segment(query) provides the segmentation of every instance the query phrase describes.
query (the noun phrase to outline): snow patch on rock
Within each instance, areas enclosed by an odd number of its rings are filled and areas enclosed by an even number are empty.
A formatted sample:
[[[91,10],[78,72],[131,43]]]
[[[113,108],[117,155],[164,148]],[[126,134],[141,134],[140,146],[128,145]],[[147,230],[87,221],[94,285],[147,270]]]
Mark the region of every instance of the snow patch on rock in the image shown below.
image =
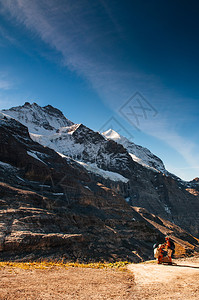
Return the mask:
[[[106,171],[102,169],[98,168],[96,164],[86,163],[79,161],[76,162],[79,163],[81,165],[86,169],[91,172],[101,176],[105,178],[105,179],[109,179],[113,181],[121,181],[125,183],[127,183],[129,180],[123,176],[115,172],[107,171]]]
[[[44,164],[46,165],[46,163],[41,160],[38,156],[36,151],[30,151],[32,152],[28,151],[27,152],[28,155],[33,157],[34,158],[38,160]]]

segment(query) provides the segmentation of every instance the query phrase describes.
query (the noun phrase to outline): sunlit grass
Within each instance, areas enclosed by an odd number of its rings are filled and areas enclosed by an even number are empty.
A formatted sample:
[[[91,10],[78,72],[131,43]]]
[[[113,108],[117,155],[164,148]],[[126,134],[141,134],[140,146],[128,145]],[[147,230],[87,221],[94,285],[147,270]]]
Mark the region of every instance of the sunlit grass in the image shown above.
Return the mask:
[[[14,262],[8,261],[0,262],[0,268],[10,267],[13,268],[19,268],[24,270],[35,269],[47,269],[59,267],[63,268],[67,268],[71,267],[76,268],[84,268],[103,269],[116,269],[122,271],[122,270],[126,270],[126,265],[130,263],[126,261],[123,262],[121,261],[113,263],[104,262],[86,263],[73,262],[65,263],[61,261],[56,262],[52,261],[47,261],[43,260],[45,261],[24,262]]]

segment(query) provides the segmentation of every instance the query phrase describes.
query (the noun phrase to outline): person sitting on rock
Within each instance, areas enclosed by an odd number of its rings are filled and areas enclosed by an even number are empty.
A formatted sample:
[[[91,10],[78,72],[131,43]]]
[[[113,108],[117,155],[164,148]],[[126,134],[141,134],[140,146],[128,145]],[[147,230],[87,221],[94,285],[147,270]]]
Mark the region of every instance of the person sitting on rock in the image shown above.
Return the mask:
[[[167,235],[165,238],[166,243],[165,241],[165,247],[167,251],[167,253],[169,260],[169,264],[172,264],[172,258],[174,250],[172,244],[173,246],[173,241],[172,243],[170,239]]]
[[[157,249],[157,254],[158,264],[161,264],[163,261],[164,252],[165,244],[160,244]]]
[[[163,262],[164,252],[165,245],[163,244],[162,243],[159,247],[159,253],[158,260],[158,264],[161,264]]]

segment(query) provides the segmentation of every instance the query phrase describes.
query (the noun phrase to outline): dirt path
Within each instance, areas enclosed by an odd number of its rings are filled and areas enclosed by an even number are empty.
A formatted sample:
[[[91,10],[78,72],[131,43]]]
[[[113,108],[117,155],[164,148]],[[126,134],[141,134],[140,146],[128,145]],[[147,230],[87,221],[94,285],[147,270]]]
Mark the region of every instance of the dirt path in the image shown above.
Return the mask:
[[[134,274],[135,278],[135,288],[138,299],[187,299],[199,299],[199,258],[189,258],[184,260],[174,260],[175,264],[171,266],[167,265],[159,265],[156,263],[152,263],[132,264],[127,267]]]
[[[128,266],[129,272],[125,272],[109,269],[93,269],[52,267],[52,269],[31,269],[25,270],[8,266],[0,268],[0,300],[26,300],[40,300],[53,299],[88,300],[92,299],[101,300],[108,300],[112,299],[117,300],[124,300],[167,299],[195,299],[199,300],[199,258],[180,260],[176,261],[177,265],[173,266],[163,265],[158,265],[155,263],[132,264]]]

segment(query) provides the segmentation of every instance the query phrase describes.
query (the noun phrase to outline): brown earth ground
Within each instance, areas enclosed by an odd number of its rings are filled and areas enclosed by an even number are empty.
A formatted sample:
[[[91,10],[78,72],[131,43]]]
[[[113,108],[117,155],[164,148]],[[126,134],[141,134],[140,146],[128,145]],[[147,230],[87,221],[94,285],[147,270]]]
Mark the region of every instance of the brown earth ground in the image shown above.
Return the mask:
[[[76,300],[105,299],[139,299],[199,299],[199,257],[174,260],[176,265],[171,266],[165,265],[159,265],[153,262],[147,262],[139,264],[130,264],[127,271],[120,271],[113,269],[100,269],[68,267],[67,268],[59,267],[55,267],[44,269],[23,269],[14,267],[6,266],[0,268],[0,300],[14,299],[27,300],[56,299],[72,299]]]
[[[159,299],[163,300],[170,299],[182,299],[186,300],[193,299],[199,299],[199,257],[180,259],[173,260],[173,265],[164,264],[158,265],[157,262],[147,262],[135,265],[135,264],[128,265],[128,269],[134,274],[134,279],[136,295],[136,299]]]

